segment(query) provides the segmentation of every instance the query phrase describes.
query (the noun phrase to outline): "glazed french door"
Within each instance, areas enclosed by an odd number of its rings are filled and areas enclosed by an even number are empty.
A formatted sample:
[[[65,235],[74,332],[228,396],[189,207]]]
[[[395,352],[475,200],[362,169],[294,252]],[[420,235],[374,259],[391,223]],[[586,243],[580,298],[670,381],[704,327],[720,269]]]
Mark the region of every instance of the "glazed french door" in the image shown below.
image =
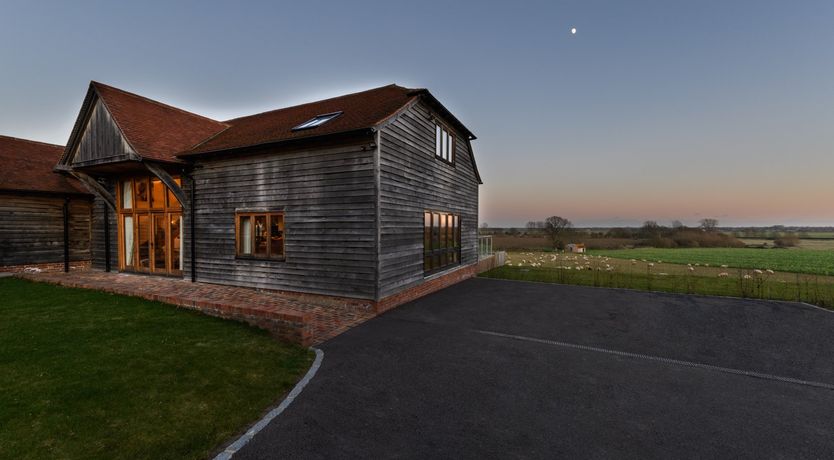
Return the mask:
[[[123,270],[165,275],[180,275],[182,271],[182,240],[183,235],[181,207],[175,197],[158,179],[151,177],[139,177],[121,180],[119,188],[119,222],[118,227],[120,268]]]

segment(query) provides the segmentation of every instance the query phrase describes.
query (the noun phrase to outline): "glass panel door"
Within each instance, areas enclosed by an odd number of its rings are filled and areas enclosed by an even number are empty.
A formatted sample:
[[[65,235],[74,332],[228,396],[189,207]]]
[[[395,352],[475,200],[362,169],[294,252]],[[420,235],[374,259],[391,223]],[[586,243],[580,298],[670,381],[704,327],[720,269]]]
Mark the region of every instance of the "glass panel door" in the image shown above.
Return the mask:
[[[125,268],[133,269],[135,249],[134,242],[134,233],[135,231],[133,223],[133,215],[125,215],[123,218],[123,228],[122,232],[123,236],[123,251]]]
[[[183,232],[181,223],[182,219],[181,214],[175,213],[171,213],[169,216],[170,227],[169,234],[171,251],[170,252],[170,259],[171,261],[170,268],[172,272],[182,272],[183,248],[182,242]]]
[[[137,214],[137,233],[136,242],[138,249],[138,257],[136,267],[137,270],[144,271],[148,271],[151,263],[150,258],[151,252],[150,217],[148,214]]]
[[[152,242],[153,256],[153,271],[159,273],[167,273],[168,240],[167,235],[168,227],[166,224],[165,214],[159,213],[153,213],[153,238]]]

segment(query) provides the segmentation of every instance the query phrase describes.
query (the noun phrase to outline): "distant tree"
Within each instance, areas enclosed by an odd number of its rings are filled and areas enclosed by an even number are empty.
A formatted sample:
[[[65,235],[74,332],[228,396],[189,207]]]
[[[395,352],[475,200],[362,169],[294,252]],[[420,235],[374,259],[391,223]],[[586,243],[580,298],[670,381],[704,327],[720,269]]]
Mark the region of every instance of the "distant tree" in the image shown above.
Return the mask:
[[[673,220],[671,224],[673,229],[677,230],[684,229],[685,227],[685,225],[679,220]]]
[[[651,238],[660,236],[661,230],[661,226],[655,221],[648,220],[644,222],[640,229],[640,233],[643,238]]]
[[[488,223],[485,222],[481,224],[480,228],[486,230],[490,228]]]
[[[545,229],[545,222],[543,221],[528,221],[526,224],[526,229],[529,231],[541,229]]]
[[[713,218],[705,218],[700,221],[700,226],[704,231],[709,232],[713,232],[717,230],[718,224],[718,220]]]
[[[570,233],[573,225],[569,220],[559,216],[551,216],[544,221],[545,225],[544,229],[546,233],[551,241],[554,248],[561,250],[565,248],[565,240]]]

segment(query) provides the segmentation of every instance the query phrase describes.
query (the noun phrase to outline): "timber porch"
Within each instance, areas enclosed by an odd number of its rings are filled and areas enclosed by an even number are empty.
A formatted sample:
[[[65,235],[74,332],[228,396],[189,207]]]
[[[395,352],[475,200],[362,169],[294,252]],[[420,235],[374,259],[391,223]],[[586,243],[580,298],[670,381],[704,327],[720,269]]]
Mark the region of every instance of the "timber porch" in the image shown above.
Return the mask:
[[[60,273],[17,274],[21,278],[69,287],[93,289],[118,294],[139,297],[199,311],[209,315],[242,321],[269,331],[280,339],[303,345],[316,345],[376,316],[374,301],[278,291],[269,291],[240,287],[186,281],[176,278],[89,270],[80,272]]]

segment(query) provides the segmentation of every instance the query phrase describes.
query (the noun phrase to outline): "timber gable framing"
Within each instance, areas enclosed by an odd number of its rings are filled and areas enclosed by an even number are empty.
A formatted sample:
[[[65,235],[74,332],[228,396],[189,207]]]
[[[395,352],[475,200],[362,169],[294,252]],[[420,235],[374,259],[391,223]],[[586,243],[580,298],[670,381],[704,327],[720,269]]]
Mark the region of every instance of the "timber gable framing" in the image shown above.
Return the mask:
[[[116,211],[115,198],[104,187],[80,168],[120,162],[138,162],[150,173],[160,179],[175,195],[183,207],[188,207],[186,195],[170,174],[155,161],[148,161],[139,155],[117,120],[113,115],[98,90],[95,83],[91,83],[68,143],[55,170],[59,172],[66,173],[80,180],[85,187],[105,202],[111,210]],[[183,162],[177,161],[180,170],[184,166]]]

